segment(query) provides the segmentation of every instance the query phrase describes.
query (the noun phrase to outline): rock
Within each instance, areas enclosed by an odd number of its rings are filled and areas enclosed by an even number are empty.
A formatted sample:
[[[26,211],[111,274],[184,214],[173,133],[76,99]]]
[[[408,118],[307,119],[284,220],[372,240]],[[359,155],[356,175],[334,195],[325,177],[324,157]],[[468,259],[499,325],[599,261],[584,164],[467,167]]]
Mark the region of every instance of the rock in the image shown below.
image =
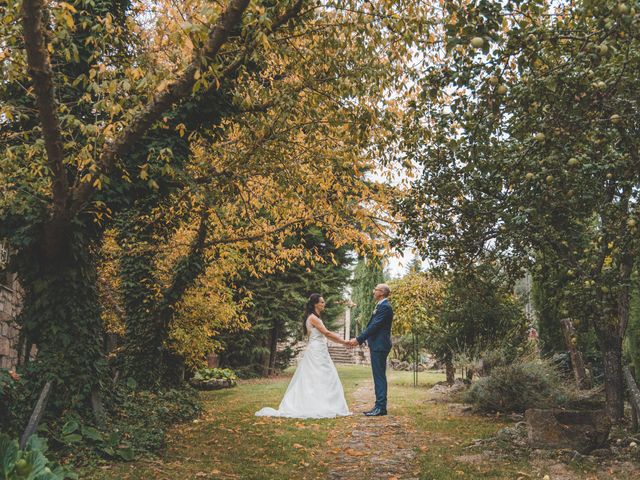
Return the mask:
[[[408,361],[403,361],[398,364],[397,369],[402,371],[406,371],[410,370],[411,366]]]
[[[421,364],[419,364],[417,368],[417,371],[420,372],[425,372],[423,371],[427,370],[427,367],[425,365]]]
[[[591,456],[601,458],[606,458],[611,456],[611,450],[607,448],[601,448],[591,451],[590,454]]]
[[[441,394],[448,393],[449,391],[449,386],[445,384],[436,384],[428,391],[432,393]]]
[[[461,415],[466,414],[468,414],[472,412],[473,408],[471,405],[466,404],[454,403],[450,403],[448,406],[448,411],[452,413]]]
[[[450,387],[450,392],[452,393],[457,392],[463,390],[467,388],[467,385],[463,380],[459,379],[455,379],[454,383]]]
[[[611,427],[610,419],[603,410],[594,410],[584,411],[553,409],[530,409],[525,412],[525,417],[528,427],[528,441],[531,446],[542,448],[573,449],[581,453],[587,453],[604,445],[608,437]]]

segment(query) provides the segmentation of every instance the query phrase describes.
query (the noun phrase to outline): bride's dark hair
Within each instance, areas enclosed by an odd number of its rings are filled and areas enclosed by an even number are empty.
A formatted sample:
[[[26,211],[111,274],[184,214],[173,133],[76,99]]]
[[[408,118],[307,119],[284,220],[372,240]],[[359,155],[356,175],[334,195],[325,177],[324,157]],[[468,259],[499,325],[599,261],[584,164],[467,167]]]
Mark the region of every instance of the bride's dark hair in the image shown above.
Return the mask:
[[[312,293],[309,297],[305,307],[305,312],[303,322],[303,331],[306,336],[308,332],[307,332],[306,322],[308,318],[311,314],[316,314],[315,309],[315,305],[319,303],[319,302],[322,297],[319,293]]]

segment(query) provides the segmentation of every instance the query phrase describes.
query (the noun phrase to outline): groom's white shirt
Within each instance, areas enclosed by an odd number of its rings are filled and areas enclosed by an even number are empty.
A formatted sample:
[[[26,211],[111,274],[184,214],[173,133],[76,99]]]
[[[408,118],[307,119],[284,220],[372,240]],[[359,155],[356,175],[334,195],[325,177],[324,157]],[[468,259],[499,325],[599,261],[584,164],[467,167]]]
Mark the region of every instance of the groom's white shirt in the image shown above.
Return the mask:
[[[373,312],[374,315],[376,312],[378,307],[384,302],[388,300],[388,298],[384,298],[377,302]]]

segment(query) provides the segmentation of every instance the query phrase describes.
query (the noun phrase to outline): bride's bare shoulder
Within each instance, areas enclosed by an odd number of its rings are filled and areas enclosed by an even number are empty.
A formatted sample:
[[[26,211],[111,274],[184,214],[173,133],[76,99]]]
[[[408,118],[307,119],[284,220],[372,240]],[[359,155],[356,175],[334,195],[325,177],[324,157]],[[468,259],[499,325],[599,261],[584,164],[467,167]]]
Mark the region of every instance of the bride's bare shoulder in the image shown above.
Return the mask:
[[[318,325],[322,323],[321,319],[314,314],[310,314],[307,320],[308,320],[309,323],[315,326],[316,325]]]

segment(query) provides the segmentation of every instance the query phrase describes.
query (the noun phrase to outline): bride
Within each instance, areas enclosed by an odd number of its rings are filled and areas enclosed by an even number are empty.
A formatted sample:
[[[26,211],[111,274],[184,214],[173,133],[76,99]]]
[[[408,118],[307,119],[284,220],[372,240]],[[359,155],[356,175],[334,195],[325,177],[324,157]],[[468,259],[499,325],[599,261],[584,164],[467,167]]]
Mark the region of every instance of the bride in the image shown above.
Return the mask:
[[[336,369],[329,355],[326,338],[345,345],[348,343],[338,335],[327,330],[319,316],[325,307],[325,302],[321,295],[314,293],[309,298],[306,307],[303,323],[303,330],[308,338],[308,343],[292,379],[280,404],[278,410],[268,407],[263,408],[257,412],[255,416],[271,416],[301,418],[330,418],[338,416],[346,416],[350,414],[344,395],[343,388]]]

